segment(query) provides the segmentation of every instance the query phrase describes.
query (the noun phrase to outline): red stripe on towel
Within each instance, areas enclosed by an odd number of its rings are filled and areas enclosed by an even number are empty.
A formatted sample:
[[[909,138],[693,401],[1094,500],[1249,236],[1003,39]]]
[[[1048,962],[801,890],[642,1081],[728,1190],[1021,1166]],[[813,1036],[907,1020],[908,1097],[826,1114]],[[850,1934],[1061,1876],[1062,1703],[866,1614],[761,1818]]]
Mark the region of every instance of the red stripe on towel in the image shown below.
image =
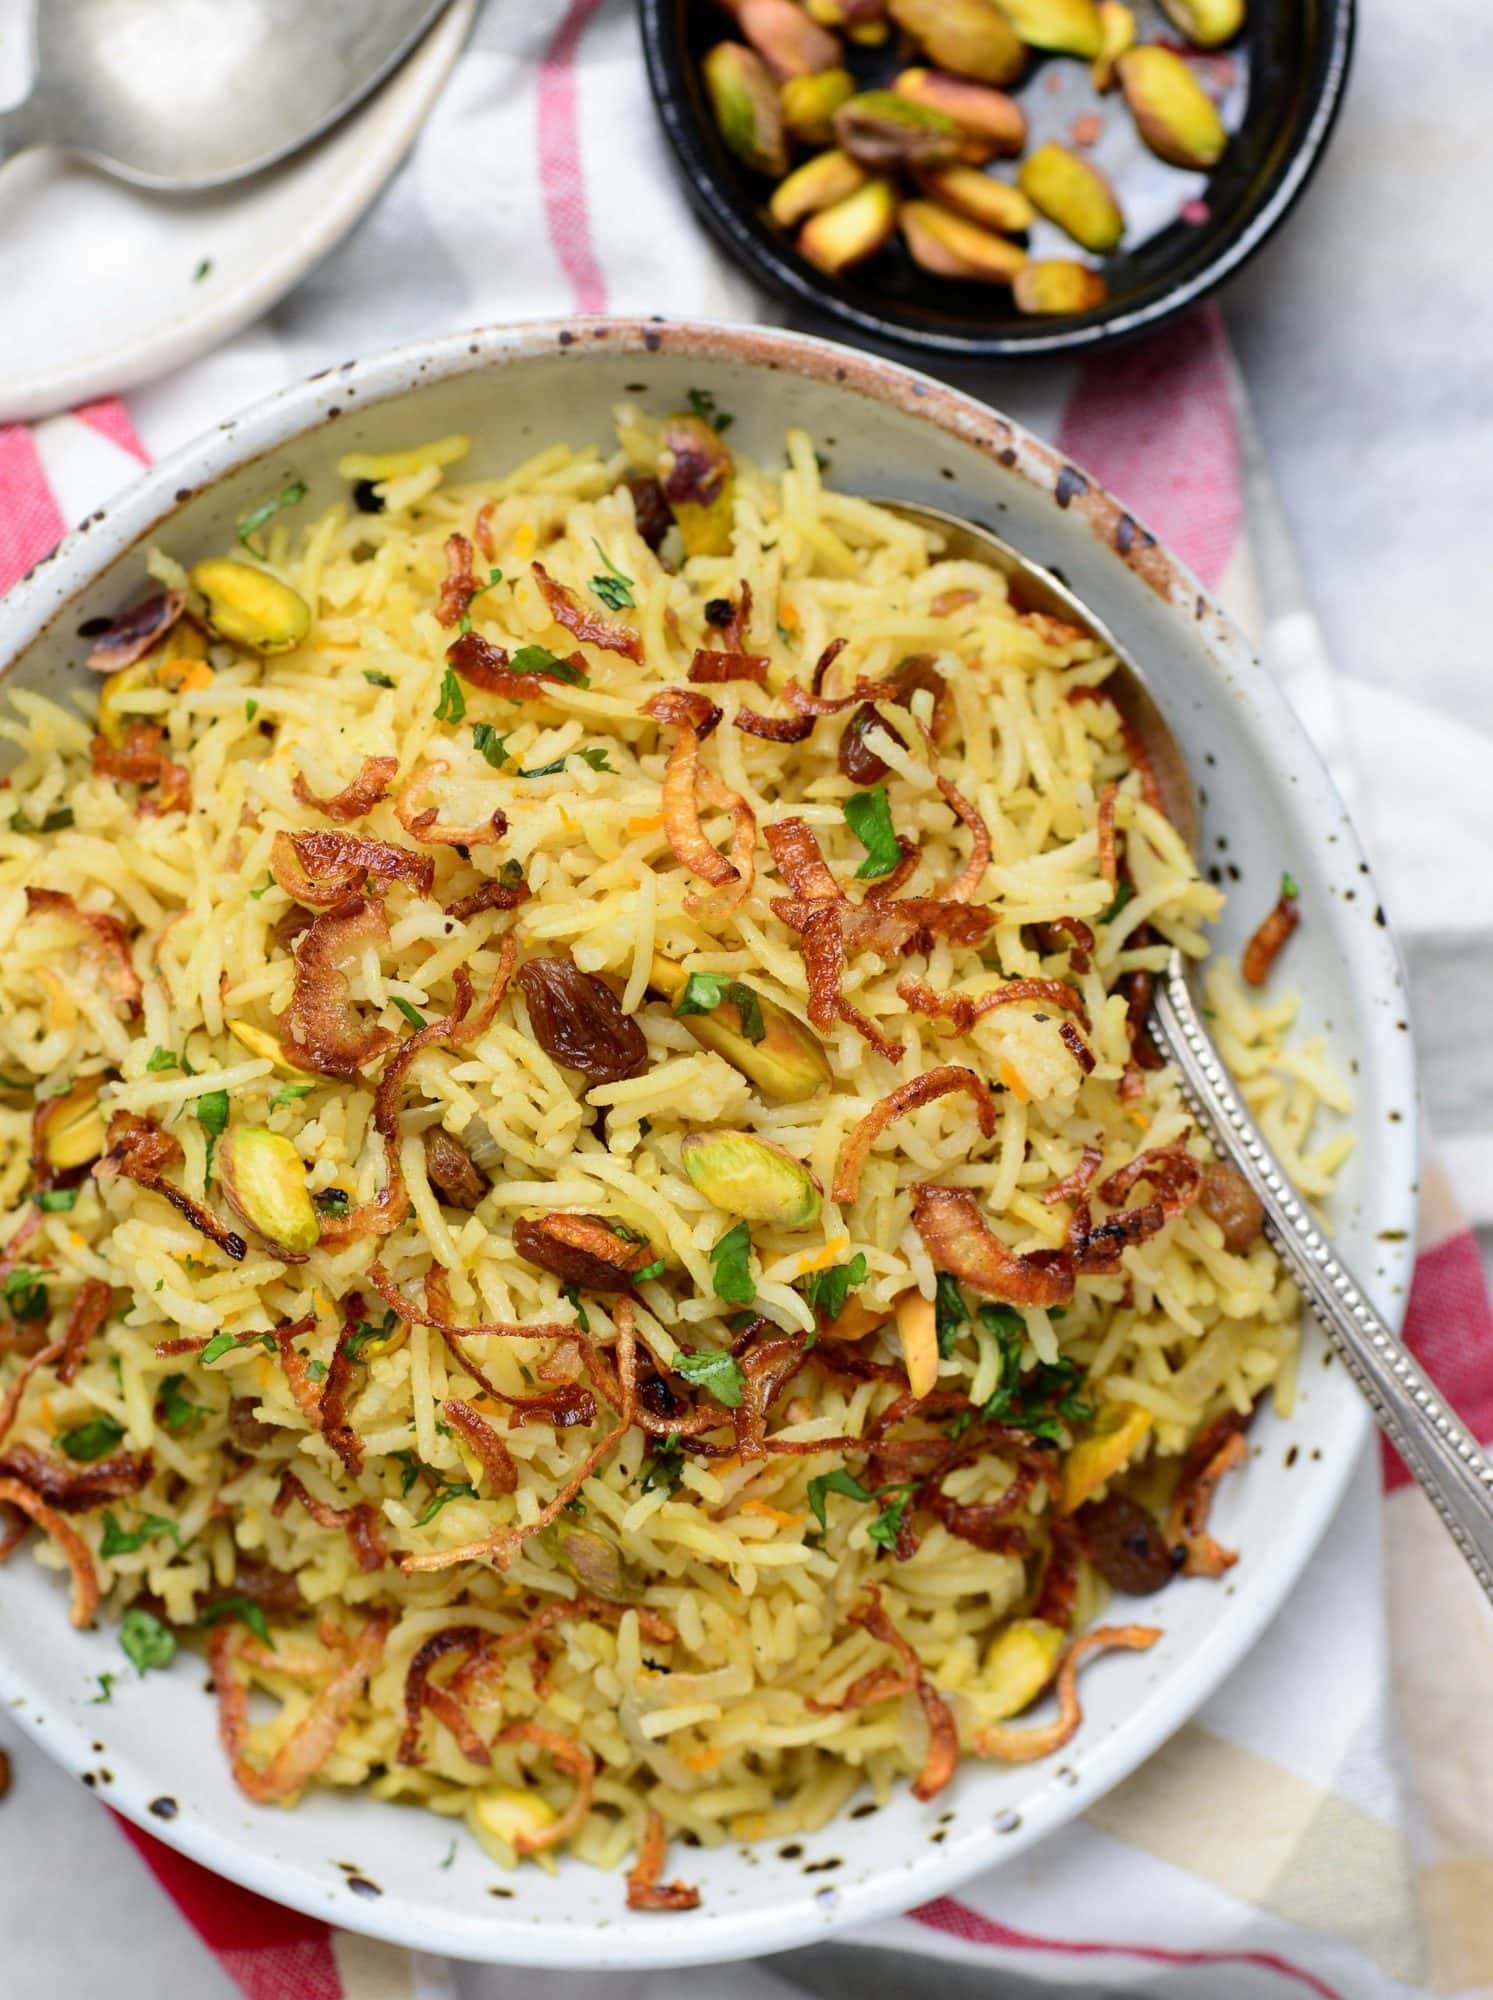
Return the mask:
[[[1479,1441],[1493,1440],[1493,1317],[1476,1240],[1471,1231],[1464,1230],[1417,1256],[1405,1320],[1405,1341]],[[1411,1477],[1397,1453],[1381,1440],[1384,1484],[1390,1491],[1408,1483]]]
[[[940,1898],[908,1913],[915,1921],[969,1944],[1084,1957],[1120,1954],[1150,1963],[1184,1966],[1250,1965],[1300,1985],[1323,2000],[1345,2000],[1342,1994],[1312,1973],[1272,1953],[1255,1951],[1223,1952],[1178,1949],[1125,1942],[1121,1943],[1060,1940],[1017,1930],[989,1918],[950,1897]]]
[[[1219,584],[1244,527],[1244,493],[1227,342],[1220,314],[1211,306],[1158,336],[1086,363],[1069,403],[1059,433],[1060,450],[1103,483],[1212,588]]]
[[[6,591],[60,541],[67,527],[55,500],[30,430],[24,425],[0,426],[0,592]]]
[[[575,311],[601,314],[606,308],[606,285],[591,237],[578,123],[575,61],[582,36],[601,0],[573,0],[541,62],[538,82],[537,133],[540,180],[550,241],[573,290]]]

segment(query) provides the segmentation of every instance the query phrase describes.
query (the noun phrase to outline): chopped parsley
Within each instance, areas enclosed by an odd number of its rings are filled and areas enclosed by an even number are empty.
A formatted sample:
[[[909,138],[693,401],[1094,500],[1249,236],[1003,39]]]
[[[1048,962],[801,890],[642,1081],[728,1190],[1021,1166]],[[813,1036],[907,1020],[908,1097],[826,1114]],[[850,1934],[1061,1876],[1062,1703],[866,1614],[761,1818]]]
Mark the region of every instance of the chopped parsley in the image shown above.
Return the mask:
[[[904,1514],[914,1489],[911,1485],[896,1488],[890,1487],[879,1489],[877,1498],[895,1495],[867,1529],[868,1539],[885,1548],[894,1548],[901,1528]]]
[[[346,1346],[346,1352],[350,1360],[356,1360],[361,1358],[363,1348],[373,1341],[386,1339],[397,1323],[397,1315],[392,1308],[386,1311],[379,1326],[360,1319]],[[440,1475],[431,1470],[431,1476],[437,1479]]]
[[[297,480],[287,485],[274,497],[254,509],[239,520],[237,530],[239,542],[254,554],[262,556],[263,550],[254,540],[255,535],[279,513],[300,503],[306,496],[307,488],[304,482]]]
[[[479,722],[473,726],[473,738],[475,747],[489,765],[495,769],[500,769],[507,760],[506,739],[491,723]]]
[[[329,1186],[313,1195],[314,1204],[320,1212],[332,1215],[345,1215],[350,1207],[351,1197],[347,1190],[334,1186]]]
[[[146,1067],[148,1072],[154,1073],[179,1067],[178,1057],[171,1050],[156,1045],[149,1058]]]
[[[275,1091],[269,1099],[268,1108],[274,1109],[286,1104],[297,1101],[310,1094],[316,1086],[312,1081],[288,1082]]]
[[[111,1702],[116,1676],[109,1672],[102,1672],[97,1676],[100,1692],[92,1698],[90,1705],[104,1705]]]
[[[453,1864],[458,1850],[458,1841],[453,1836],[445,1857],[437,1866],[442,1870],[449,1870]]]
[[[612,774],[612,768],[609,763],[607,749],[603,746],[582,747],[572,754],[578,757],[595,771]]]
[[[651,1452],[643,1461],[639,1470],[639,1482],[644,1493],[660,1488],[671,1494],[679,1489],[683,1472],[683,1455],[678,1436],[671,1434],[663,1440],[655,1444]]]
[[[55,1438],[56,1445],[66,1456],[79,1463],[92,1463],[104,1457],[125,1436],[124,1427],[111,1417],[100,1416],[61,1432]]]
[[[250,899],[259,901],[269,890],[275,886],[273,874],[267,876],[264,882],[259,888],[249,891]]]
[[[544,766],[518,770],[515,775],[527,779],[560,774],[571,757],[576,757],[590,766],[593,770],[611,772],[607,749],[600,746],[591,746],[568,752]]]
[[[191,1402],[183,1392],[186,1377],[180,1373],[173,1373],[162,1381],[160,1388],[160,1400],[164,1422],[169,1432],[192,1434],[210,1413],[206,1407]]]
[[[422,1513],[416,1518],[415,1526],[422,1527],[433,1521],[446,1504],[459,1497],[477,1497],[475,1488],[468,1480],[443,1482],[433,1495]],[[432,1472],[432,1477],[440,1479],[441,1475]],[[426,1467],[425,1471],[430,1472],[432,1468]]]
[[[464,718],[466,713],[466,700],[454,670],[447,666],[442,679],[438,703],[434,712],[436,720],[458,725]]]
[[[634,1282],[645,1282],[661,1276],[667,1268],[666,1260],[660,1256],[632,1274]]]
[[[723,974],[697,972],[689,974],[673,1010],[679,1016],[709,1013],[727,1002],[737,1010],[742,1034],[751,1044],[761,1043],[766,1033],[759,997],[752,988]]]
[[[561,1288],[562,1294],[572,1305],[576,1313],[578,1325],[582,1333],[590,1335],[589,1318],[581,1300],[578,1284],[566,1282]]]
[[[169,1534],[176,1542],[179,1549],[182,1545],[181,1533],[176,1523],[164,1517],[148,1513],[141,1514],[136,1528],[127,1531],[121,1527],[112,1510],[105,1510],[102,1519],[104,1531],[99,1551],[105,1558],[135,1552],[162,1534]]]
[[[890,805],[885,787],[878,785],[870,790],[853,794],[843,805],[844,816],[851,830],[867,851],[866,857],[855,871],[856,879],[873,880],[891,874],[903,860],[901,844],[892,824]]]
[[[867,1488],[851,1474],[847,1468],[841,1467],[829,1473],[811,1478],[807,1486],[809,1506],[819,1524],[821,1532],[827,1532],[826,1498],[830,1493],[842,1495],[862,1503],[869,1503],[877,1497],[873,1491]]]
[[[40,1271],[27,1265],[20,1265],[5,1276],[3,1288],[4,1297],[14,1318],[19,1322],[44,1318],[50,1313],[50,1300],[48,1290]]]
[[[224,1330],[213,1336],[199,1353],[199,1359],[202,1364],[210,1365],[225,1354],[237,1349],[258,1345],[273,1355],[277,1350],[277,1343],[274,1335],[267,1331],[253,1331],[237,1334]]]
[[[682,1352],[676,1365],[678,1374],[689,1382],[705,1387],[726,1408],[739,1408],[743,1401],[744,1380],[741,1368],[734,1356],[723,1350],[697,1350]]]
[[[131,1607],[124,1613],[119,1630],[120,1646],[141,1677],[153,1669],[162,1669],[169,1665],[177,1650],[177,1642],[171,1630],[150,1612],[138,1607]]]
[[[692,388],[687,391],[687,399],[693,413],[711,425],[718,434],[723,434],[735,421],[734,414],[718,409],[713,393],[707,390]]]
[[[207,1134],[207,1142],[204,1169],[204,1185],[211,1176],[213,1158],[217,1140],[226,1129],[229,1116],[229,1099],[226,1091],[218,1090],[202,1094],[196,1101],[196,1118]]]
[[[937,1272],[936,1277],[935,1308],[935,1322],[939,1357],[946,1360],[953,1354],[960,1330],[969,1317],[956,1279],[948,1272]]]
[[[1113,900],[1107,909],[1100,914],[1098,921],[1104,924],[1112,922],[1124,909],[1134,896],[1135,892],[1133,884],[1127,880],[1123,880],[1118,883]]]
[[[391,995],[390,999],[397,1009],[414,1028],[421,1029],[427,1025],[426,1017],[410,1002],[401,996]]]
[[[269,1631],[263,1607],[244,1595],[222,1598],[207,1606],[200,1612],[196,1621],[199,1627],[208,1627],[230,1617],[235,1617],[241,1620],[256,1638],[273,1650],[275,1643]]]
[[[751,1238],[747,1222],[737,1222],[718,1242],[709,1253],[714,1270],[716,1295],[728,1303],[745,1306],[751,1306],[756,1300],[756,1287],[750,1271]]]
[[[519,649],[509,662],[509,672],[519,674],[541,674],[584,689],[589,688],[590,680],[584,669],[571,661],[563,660],[541,645],[531,644]]]
[[[607,555],[599,541],[593,536],[593,543],[601,559],[605,573],[593,576],[590,580],[590,588],[609,610],[615,611],[636,606],[632,591],[635,581],[620,570]]]
[[[48,811],[40,823],[33,823],[27,815],[19,810],[11,819],[8,830],[17,834],[45,834],[71,827],[75,822],[74,809],[68,806],[59,806]]]
[[[1282,875],[1280,893],[1283,900],[1296,900],[1300,895],[1299,885],[1293,875],[1288,872]]]
[[[803,1295],[816,1314],[821,1324],[827,1325],[837,1319],[845,1307],[850,1291],[864,1283],[868,1275],[868,1267],[863,1253],[857,1253],[848,1263],[835,1265],[823,1270],[806,1274],[802,1287]]]
[[[43,1190],[36,1196],[37,1206],[45,1213],[69,1212],[74,1208],[81,1190],[78,1186],[69,1188],[55,1188]]]
[[[201,258],[194,270],[193,283],[200,283],[209,276],[213,268],[213,260],[208,257]]]
[[[307,1378],[313,1381],[321,1381],[328,1373],[326,1364],[318,1358],[312,1358],[306,1362],[305,1371]]]
[[[394,679],[384,671],[375,669],[363,670],[363,677],[368,684],[381,688],[392,689],[397,685]]]

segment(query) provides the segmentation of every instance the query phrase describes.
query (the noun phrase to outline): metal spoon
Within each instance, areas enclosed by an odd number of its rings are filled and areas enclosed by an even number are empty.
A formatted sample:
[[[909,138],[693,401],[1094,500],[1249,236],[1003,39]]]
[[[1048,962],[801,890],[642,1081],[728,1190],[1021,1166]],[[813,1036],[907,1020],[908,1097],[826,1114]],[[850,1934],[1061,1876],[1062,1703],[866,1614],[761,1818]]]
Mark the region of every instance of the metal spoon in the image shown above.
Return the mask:
[[[1264,1207],[1266,1231],[1384,1431],[1431,1501],[1486,1594],[1493,1600],[1493,1471],[1472,1436],[1377,1313],[1309,1212],[1235,1089],[1190,990],[1184,958],[1175,949],[1155,990],[1149,1026],[1161,1050],[1177,1067],[1184,1094],[1217,1149],[1247,1180]],[[1157,776],[1168,816],[1193,852],[1197,848],[1197,801],[1183,754],[1140,669],[1101,621],[1058,579],[989,531],[931,507],[880,498],[874,503],[940,535],[950,556],[987,563],[1007,576],[1023,609],[1047,611],[1090,632],[1120,663],[1105,683],[1125,718],[1136,728]]]
[[[0,116],[0,156],[47,144],[65,149],[125,181],[160,191],[202,190],[245,178],[287,157],[340,119],[398,65],[449,0],[357,0],[355,5],[316,5],[307,0],[35,0],[32,25],[33,83],[28,98]]]

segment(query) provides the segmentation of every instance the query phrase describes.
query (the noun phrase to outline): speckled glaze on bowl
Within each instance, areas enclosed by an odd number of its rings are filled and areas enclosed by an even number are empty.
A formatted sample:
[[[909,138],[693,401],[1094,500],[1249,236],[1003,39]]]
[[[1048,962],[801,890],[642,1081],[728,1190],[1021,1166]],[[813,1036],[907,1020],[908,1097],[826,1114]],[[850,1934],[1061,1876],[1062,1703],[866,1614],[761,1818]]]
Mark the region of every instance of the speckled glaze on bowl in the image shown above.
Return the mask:
[[[496,474],[554,438],[604,442],[613,403],[629,395],[662,412],[705,386],[737,417],[731,443],[772,460],[790,423],[814,432],[841,486],[939,504],[987,522],[1063,574],[1143,662],[1203,785],[1206,860],[1226,859],[1233,892],[1220,943],[1236,950],[1290,866],[1309,912],[1290,958],[1308,1026],[1327,1029],[1357,1092],[1359,1145],[1342,1173],[1336,1235],[1388,1319],[1398,1324],[1408,1275],[1416,1173],[1415,1090],[1399,968],[1358,843],[1325,773],[1259,662],[1188,573],[1109,495],[1016,425],[929,379],[826,343],[755,328],[581,320],[484,330],[331,370],[225,424],[158,467],[76,533],[0,605],[0,660],[18,680],[68,695],[85,683],[77,627],[132,600],[151,540],[188,559],[230,540],[236,516],[293,477],[307,481],[313,508],[340,494],[334,462],[348,448],[396,449],[454,430],[473,434],[472,475]],[[1353,1388],[1309,1332],[1297,1412],[1288,1424],[1261,1416],[1248,1469],[1227,1484],[1217,1511],[1220,1533],[1244,1554],[1226,1583],[1177,1582],[1154,1605],[1166,1637],[1149,1653],[1107,1659],[1084,1681],[1085,1726],[1064,1757],[1025,1767],[968,1766],[931,1806],[902,1789],[883,1810],[850,1809],[787,1848],[677,1850],[670,1864],[704,1890],[696,1913],[640,1916],[624,1910],[621,1880],[566,1861],[554,1877],[529,1868],[508,1879],[467,1839],[446,1868],[451,1831],[430,1814],[319,1791],[293,1812],[253,1806],[236,1791],[219,1748],[201,1663],[190,1655],[140,1681],[127,1668],[110,1627],[80,1634],[67,1626],[65,1582],[23,1556],[0,1572],[0,1696],[35,1741],[131,1819],[236,1882],[336,1924],[456,1956],[541,1966],[638,1967],[761,1956],[915,1905],[1012,1856],[1083,1811],[1174,1732],[1245,1652],[1286,1597],[1337,1504],[1369,1424]],[[104,1670],[119,1676],[108,1707],[91,1706]]]

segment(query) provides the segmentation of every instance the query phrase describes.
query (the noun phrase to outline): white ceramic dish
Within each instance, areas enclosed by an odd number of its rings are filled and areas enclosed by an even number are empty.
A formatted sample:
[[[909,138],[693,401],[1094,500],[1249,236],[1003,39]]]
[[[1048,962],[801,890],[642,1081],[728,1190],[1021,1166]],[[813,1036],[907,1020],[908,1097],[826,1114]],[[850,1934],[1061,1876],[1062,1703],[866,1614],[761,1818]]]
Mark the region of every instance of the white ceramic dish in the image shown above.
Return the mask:
[[[457,59],[479,0],[455,0],[402,66],[360,109],[305,152],[243,184],[195,196],[154,195],[116,182],[82,162],[45,148],[15,156],[0,177],[0,422],[36,418],[158,377],[220,344],[275,303],[343,238],[394,171],[416,136]],[[0,0],[0,30],[22,15],[16,0]]]
[[[1263,669],[1192,578],[1108,497],[1039,442],[976,403],[908,370],[821,342],[766,330],[582,321],[475,332],[345,368],[283,393],[162,464],[66,543],[0,606],[0,660],[25,680],[67,690],[83,683],[77,626],[138,594],[141,552],[155,538],[186,558],[224,542],[237,515],[294,476],[308,481],[313,505],[335,493],[334,459],[351,447],[393,449],[457,429],[475,436],[471,473],[497,472],[558,434],[576,442],[607,439],[611,405],[628,393],[663,411],[705,386],[737,417],[731,441],[754,455],[775,456],[790,422],[815,433],[841,486],[939,504],[990,522],[1034,556],[1056,565],[1143,662],[1182,739],[1204,793],[1205,861],[1220,864],[1235,891],[1219,942],[1236,950],[1290,868],[1310,916],[1292,946],[1291,977],[1355,1081],[1359,1146],[1342,1173],[1336,1234],[1388,1317],[1397,1324],[1408,1275],[1416,1173],[1415,1090],[1399,969],[1358,844],[1326,775]],[[1309,1332],[1296,1416],[1256,1423],[1248,1471],[1227,1483],[1217,1511],[1222,1535],[1244,1553],[1227,1583],[1177,1582],[1154,1605],[1166,1637],[1148,1654],[1105,1660],[1083,1684],[1087,1722],[1066,1756],[1028,1767],[968,1766],[930,1807],[903,1791],[883,1810],[855,1809],[791,1847],[678,1852],[670,1864],[703,1886],[703,1907],[686,1915],[630,1915],[618,1879],[565,1863],[555,1877],[531,1868],[508,1880],[467,1840],[448,1869],[449,1829],[430,1815],[321,1792],[290,1813],[254,1807],[236,1792],[215,1739],[215,1711],[192,1656],[140,1682],[131,1676],[109,1627],[81,1635],[66,1624],[64,1583],[23,1557],[0,1573],[0,1691],[35,1740],[132,1819],[239,1883],[336,1923],[458,1956],[540,1965],[645,1966],[761,1955],[914,1905],[1011,1856],[1082,1811],[1175,1731],[1249,1647],[1288,1594],[1337,1503],[1369,1424],[1352,1387]],[[90,1705],[104,1669],[120,1675],[109,1707]]]

